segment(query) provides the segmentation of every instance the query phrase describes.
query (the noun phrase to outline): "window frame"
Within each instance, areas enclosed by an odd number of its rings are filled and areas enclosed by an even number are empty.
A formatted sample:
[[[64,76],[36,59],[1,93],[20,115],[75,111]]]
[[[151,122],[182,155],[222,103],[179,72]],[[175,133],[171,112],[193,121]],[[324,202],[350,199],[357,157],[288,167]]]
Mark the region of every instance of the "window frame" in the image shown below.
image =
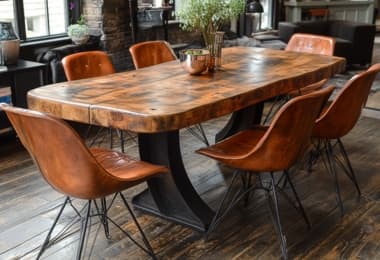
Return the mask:
[[[24,4],[24,0],[8,0],[13,2],[14,22],[15,30],[21,42],[30,42],[39,41],[57,38],[67,37],[67,32],[62,33],[58,34],[27,38],[26,33],[25,21]],[[65,10],[66,14],[65,21],[67,27],[71,21],[75,21],[79,19],[81,12],[81,5],[80,0],[66,0]],[[72,11],[69,8],[70,2],[74,3],[75,7]],[[49,15],[47,18],[47,25],[49,25]],[[47,3],[49,0],[43,0]]]

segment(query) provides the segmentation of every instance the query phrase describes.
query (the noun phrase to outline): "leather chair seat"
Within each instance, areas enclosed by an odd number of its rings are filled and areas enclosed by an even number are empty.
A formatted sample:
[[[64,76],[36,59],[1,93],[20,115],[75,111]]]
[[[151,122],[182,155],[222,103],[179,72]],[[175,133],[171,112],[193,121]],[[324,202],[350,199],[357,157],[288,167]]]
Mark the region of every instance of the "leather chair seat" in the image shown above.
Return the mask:
[[[91,148],[90,150],[92,154],[95,158],[98,163],[110,174],[124,181],[132,182],[137,181],[141,182],[146,180],[151,177],[157,173],[161,173],[167,171],[165,167],[161,166],[153,165],[149,163],[142,161],[136,159],[131,157],[126,154],[115,151],[111,151],[107,149],[99,148]]]

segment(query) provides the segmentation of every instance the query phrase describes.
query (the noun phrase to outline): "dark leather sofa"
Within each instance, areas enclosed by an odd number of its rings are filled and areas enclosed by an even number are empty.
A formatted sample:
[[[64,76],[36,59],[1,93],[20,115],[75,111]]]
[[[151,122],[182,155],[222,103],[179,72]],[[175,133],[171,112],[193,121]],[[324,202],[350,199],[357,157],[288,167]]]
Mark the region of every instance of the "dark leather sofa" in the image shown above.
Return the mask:
[[[61,61],[65,56],[75,53],[80,52],[100,49],[99,45],[100,43],[100,37],[96,36],[90,36],[89,41],[85,44],[75,45],[77,44],[69,44],[53,48],[42,53],[38,55],[37,60],[39,62],[47,64],[47,77],[48,83],[55,83],[67,81],[63,68]]]
[[[331,20],[321,20],[317,21],[286,22],[280,22],[278,27],[280,39],[286,43],[294,33],[306,33],[329,36],[336,38],[336,44],[334,52],[335,56],[345,57],[349,65],[355,64],[366,65],[371,64],[375,32],[375,25],[345,21]]]

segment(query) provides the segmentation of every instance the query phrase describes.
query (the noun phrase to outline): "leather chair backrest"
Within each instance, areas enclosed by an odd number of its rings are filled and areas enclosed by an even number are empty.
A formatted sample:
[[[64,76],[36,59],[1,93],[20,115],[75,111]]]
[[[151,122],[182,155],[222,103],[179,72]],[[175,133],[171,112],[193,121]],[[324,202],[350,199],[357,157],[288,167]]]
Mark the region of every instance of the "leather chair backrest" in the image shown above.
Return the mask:
[[[122,185],[125,185],[107,172],[95,159],[79,136],[68,124],[63,121],[35,111],[13,107],[3,103],[0,106],[6,113],[23,145],[24,145],[35,162],[44,178],[53,188],[62,193],[71,196],[83,199],[90,199],[102,197],[114,192],[106,189],[112,187],[112,189],[118,188]]]
[[[299,96],[292,99],[283,106],[275,116],[264,135],[252,150],[246,154],[240,156],[240,159],[235,159],[228,161],[229,165],[234,166],[235,165],[241,169],[245,169],[253,171],[260,171],[263,169],[270,171],[277,171],[287,169],[291,167],[305,150],[310,139],[314,123],[320,112],[323,106],[333,91],[334,87],[330,86],[305,95]]]
[[[285,49],[287,51],[319,54],[333,56],[336,41],[334,38],[326,36],[317,35],[300,33],[297,33],[292,35]]]
[[[93,77],[102,76],[110,74],[115,73],[114,67],[109,57],[105,52],[99,51],[90,51],[86,52],[81,52],[69,55],[63,58],[62,63],[66,76],[69,81],[83,79]]]
[[[355,76],[347,82],[330,105],[316,122],[313,132],[313,136],[323,138],[333,139],[342,137],[348,133],[355,125],[360,116],[362,109],[365,105],[372,85],[375,78],[380,69],[380,64],[376,64],[371,66],[368,70]]]
[[[138,69],[150,66],[159,64],[165,62],[176,60],[176,56],[174,52],[167,41],[147,41],[132,45],[129,50],[131,54],[135,68]]]

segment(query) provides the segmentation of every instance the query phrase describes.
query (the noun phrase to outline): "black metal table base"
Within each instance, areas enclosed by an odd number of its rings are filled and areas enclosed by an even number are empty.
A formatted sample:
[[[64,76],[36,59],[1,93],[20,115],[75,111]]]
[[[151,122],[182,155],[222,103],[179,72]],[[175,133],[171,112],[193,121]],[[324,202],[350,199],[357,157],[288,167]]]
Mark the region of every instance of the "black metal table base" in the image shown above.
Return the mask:
[[[261,120],[264,104],[262,101],[261,103],[247,107],[243,109],[233,113],[225,127],[217,133],[215,138],[215,142],[218,142],[242,130],[247,129],[251,127],[256,124],[259,124]]]
[[[139,134],[139,147],[141,159],[155,164],[165,165],[170,169],[170,173],[150,179],[148,183],[149,190],[137,195],[133,200],[133,205],[137,208],[154,214],[201,231],[206,231],[214,213],[200,197],[194,188],[190,180],[184,167],[181,155],[179,140],[179,131],[166,132],[151,134]]]
[[[215,213],[202,199],[194,188],[184,167],[181,155],[179,137],[179,130],[175,131],[149,134],[138,134],[140,158],[145,161],[166,166],[170,169],[170,173],[148,180],[148,189],[134,197],[132,201],[134,207],[144,211],[203,232],[207,231],[209,225],[214,217]],[[251,106],[240,111],[235,112],[228,123],[216,138],[220,140],[240,130],[245,129],[260,121],[262,109],[262,104],[255,106]]]

